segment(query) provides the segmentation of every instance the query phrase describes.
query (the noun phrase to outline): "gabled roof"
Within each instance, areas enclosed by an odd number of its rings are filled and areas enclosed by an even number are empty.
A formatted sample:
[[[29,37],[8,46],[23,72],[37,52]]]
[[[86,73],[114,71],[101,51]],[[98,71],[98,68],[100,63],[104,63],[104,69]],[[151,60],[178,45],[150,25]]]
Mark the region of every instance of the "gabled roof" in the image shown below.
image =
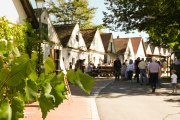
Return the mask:
[[[118,39],[113,39],[114,41],[115,49],[117,54],[124,54],[126,50],[128,44],[129,38],[116,38]]]
[[[74,24],[72,25],[73,24],[68,24],[66,25],[54,25],[56,31],[59,38],[60,39],[63,46],[63,47],[67,47],[67,44],[71,36],[73,30],[75,26]]]
[[[108,49],[108,48],[112,35],[112,33],[101,33],[101,37],[106,53]]]
[[[135,54],[136,54],[140,44],[142,38],[140,37],[133,37],[135,38],[131,38],[132,45],[134,53]]]
[[[98,29],[84,29],[80,31],[82,32],[81,33],[83,37],[83,38],[88,49],[89,49],[90,46],[94,38],[95,34],[97,30]]]
[[[27,16],[27,20],[31,23],[34,29],[37,29],[39,26],[39,22],[37,20],[33,10],[32,6],[29,1],[30,0],[20,0],[21,3]]]

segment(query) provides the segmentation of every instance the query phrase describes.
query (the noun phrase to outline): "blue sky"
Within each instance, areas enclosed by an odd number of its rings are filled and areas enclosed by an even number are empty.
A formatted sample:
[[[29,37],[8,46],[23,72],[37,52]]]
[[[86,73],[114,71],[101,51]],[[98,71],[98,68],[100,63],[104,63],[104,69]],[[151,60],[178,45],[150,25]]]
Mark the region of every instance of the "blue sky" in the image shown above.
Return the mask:
[[[95,16],[93,20],[93,23],[96,24],[103,24],[102,18],[103,20],[103,15],[102,11],[106,11],[106,6],[104,4],[104,0],[89,0],[89,5],[90,7],[94,7],[97,8]],[[104,30],[104,32],[109,32],[113,33],[113,37],[116,38],[117,36],[122,37],[138,37],[140,36],[144,38],[144,40],[146,40],[148,36],[147,34],[143,32],[139,33],[140,32],[135,31],[135,33],[125,34],[125,32],[115,32],[107,30]]]

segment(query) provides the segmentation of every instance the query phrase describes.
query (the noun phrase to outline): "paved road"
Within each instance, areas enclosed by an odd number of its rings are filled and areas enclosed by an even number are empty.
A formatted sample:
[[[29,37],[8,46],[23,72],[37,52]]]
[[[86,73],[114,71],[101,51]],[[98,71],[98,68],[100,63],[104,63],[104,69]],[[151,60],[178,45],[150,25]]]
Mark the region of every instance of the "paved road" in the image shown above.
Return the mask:
[[[149,86],[142,86],[136,83],[137,82],[119,81],[121,82],[113,82],[103,89],[97,97],[96,99],[96,103],[98,110],[100,119],[103,120],[180,120],[180,94],[173,95],[171,94],[170,85],[168,84],[162,84],[163,88],[161,88],[157,89],[156,93],[152,94]]]

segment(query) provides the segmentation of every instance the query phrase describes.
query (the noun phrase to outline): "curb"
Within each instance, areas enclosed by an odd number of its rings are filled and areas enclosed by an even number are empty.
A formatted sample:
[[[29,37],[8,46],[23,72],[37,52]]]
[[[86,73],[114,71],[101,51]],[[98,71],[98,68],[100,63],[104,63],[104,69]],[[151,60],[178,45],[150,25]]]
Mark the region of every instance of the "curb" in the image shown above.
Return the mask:
[[[91,94],[95,95],[94,96],[94,97],[89,99],[91,99],[91,106],[92,116],[92,120],[100,120],[100,119],[97,107],[95,99],[96,99],[96,98],[102,90],[103,89],[113,82],[114,81],[111,81],[105,85],[104,86],[99,88],[98,90]]]

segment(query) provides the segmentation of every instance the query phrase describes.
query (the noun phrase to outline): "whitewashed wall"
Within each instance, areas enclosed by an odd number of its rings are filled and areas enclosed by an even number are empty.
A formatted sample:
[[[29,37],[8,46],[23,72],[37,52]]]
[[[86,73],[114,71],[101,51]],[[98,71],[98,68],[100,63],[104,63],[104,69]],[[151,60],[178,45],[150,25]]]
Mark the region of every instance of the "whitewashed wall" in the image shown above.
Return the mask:
[[[133,59],[131,60],[135,60],[135,55],[133,49],[131,40],[129,38],[126,50],[124,54],[124,60],[128,59],[127,60]]]
[[[141,40],[137,51],[135,59],[139,57],[141,58],[139,59],[143,58],[146,59],[146,56],[145,51],[143,45],[142,40]]]
[[[20,1],[21,0],[1,0],[0,5],[0,17],[1,17],[5,16],[8,20],[14,23],[24,24],[22,23],[24,23],[24,19],[27,18],[26,14]]]

